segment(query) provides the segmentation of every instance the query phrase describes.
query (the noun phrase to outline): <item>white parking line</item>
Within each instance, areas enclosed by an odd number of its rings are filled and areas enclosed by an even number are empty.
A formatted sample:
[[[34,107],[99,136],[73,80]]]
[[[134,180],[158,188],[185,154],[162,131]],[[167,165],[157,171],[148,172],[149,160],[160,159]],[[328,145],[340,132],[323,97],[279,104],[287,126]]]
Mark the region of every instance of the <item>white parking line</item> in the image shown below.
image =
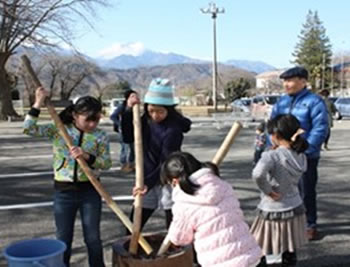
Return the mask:
[[[53,171],[45,171],[41,172],[37,172],[23,173],[5,174],[0,174],[0,179],[11,178],[20,178],[36,176],[36,177],[41,176],[49,175],[53,175]],[[110,169],[102,172],[103,173],[108,173],[116,171],[122,169],[119,167],[114,167]]]
[[[48,158],[52,158],[53,156],[53,154],[46,154],[42,155],[32,155],[16,156],[0,156],[0,161],[12,160],[16,160],[31,159]],[[111,155],[115,154],[115,152],[111,151],[110,153]]]
[[[4,135],[0,135],[0,138],[3,139],[7,139],[22,138],[29,138],[31,137],[23,134],[6,134]]]
[[[8,205],[4,205],[0,206],[0,210],[6,210],[25,209],[36,208],[52,206],[54,202],[50,201],[48,202],[42,202],[34,203],[20,204]],[[133,199],[133,197],[129,195],[124,195],[122,196],[116,196],[112,197],[113,200],[118,201],[132,201]]]
[[[4,150],[15,149],[22,149],[35,148],[52,147],[52,144],[27,144],[25,145],[19,145],[5,146],[1,146],[0,149]]]
[[[43,155],[34,155],[18,156],[8,156],[0,157],[0,161],[13,160],[30,159],[48,158],[52,158],[54,156],[51,154],[47,154]]]
[[[36,176],[53,175],[53,171],[48,171],[44,172],[39,172],[23,173],[6,174],[2,174],[0,175],[0,179],[9,178],[21,178],[35,176]]]

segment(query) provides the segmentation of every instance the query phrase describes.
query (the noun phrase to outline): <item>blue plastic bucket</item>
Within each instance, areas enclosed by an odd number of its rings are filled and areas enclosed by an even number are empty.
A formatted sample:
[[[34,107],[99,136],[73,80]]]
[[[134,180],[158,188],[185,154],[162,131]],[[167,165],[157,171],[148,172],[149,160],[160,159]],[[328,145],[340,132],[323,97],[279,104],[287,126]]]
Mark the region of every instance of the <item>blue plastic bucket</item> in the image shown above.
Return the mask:
[[[64,267],[63,258],[63,254],[66,249],[66,245],[61,241],[53,239],[32,239],[18,242],[11,244],[4,249],[4,255],[8,262],[8,267]]]

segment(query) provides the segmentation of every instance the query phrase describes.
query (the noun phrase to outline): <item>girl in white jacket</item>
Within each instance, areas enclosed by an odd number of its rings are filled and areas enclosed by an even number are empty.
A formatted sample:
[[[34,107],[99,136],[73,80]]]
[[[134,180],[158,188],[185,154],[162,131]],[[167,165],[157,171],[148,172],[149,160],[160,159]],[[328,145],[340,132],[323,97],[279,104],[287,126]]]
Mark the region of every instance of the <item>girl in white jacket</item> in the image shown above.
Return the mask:
[[[199,264],[203,267],[254,267],[259,264],[262,253],[254,238],[249,232],[249,226],[245,223],[242,211],[231,185],[221,179],[218,175],[218,171],[216,166],[212,164],[211,165],[200,162],[189,153],[181,152],[175,152],[169,156],[162,166],[161,175],[161,179],[164,184],[172,184],[174,188],[172,197],[174,202],[172,209],[173,215],[173,220],[170,226],[168,235],[171,242],[176,245],[184,245],[191,244],[194,240],[194,246],[197,253]]]

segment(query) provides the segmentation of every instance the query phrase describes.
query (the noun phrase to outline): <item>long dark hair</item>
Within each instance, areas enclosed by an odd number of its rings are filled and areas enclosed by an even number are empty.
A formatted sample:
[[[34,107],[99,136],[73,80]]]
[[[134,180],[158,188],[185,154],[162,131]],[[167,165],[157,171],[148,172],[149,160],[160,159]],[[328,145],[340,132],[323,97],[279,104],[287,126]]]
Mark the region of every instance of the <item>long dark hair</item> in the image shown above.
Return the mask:
[[[124,99],[123,103],[124,109],[127,105],[127,103],[129,96],[130,98],[130,95],[134,93],[137,94],[137,92],[131,89],[127,89],[124,93]]]
[[[297,132],[300,128],[300,123],[296,117],[290,114],[285,115],[278,115],[273,119],[268,121],[267,125],[267,129],[269,134],[276,134],[278,137],[291,142],[291,148],[298,153],[304,152],[308,147],[308,143],[299,133],[293,141],[292,138]]]
[[[93,97],[89,96],[85,96],[78,99],[75,104],[73,104],[67,107],[61,112],[60,112],[59,116],[63,123],[64,124],[71,124],[73,121],[73,113],[80,114],[86,114],[87,116],[87,120],[94,121],[98,120],[99,119],[99,115],[102,111],[102,105],[100,101]]]
[[[193,183],[189,178],[193,173],[202,168],[205,167],[211,168],[214,173],[218,176],[218,170],[216,165],[214,164],[203,163],[197,160],[192,154],[185,152],[173,152],[162,165],[160,175],[162,184],[170,184],[174,178],[178,178],[180,188],[186,193],[192,195],[199,189],[200,185]]]

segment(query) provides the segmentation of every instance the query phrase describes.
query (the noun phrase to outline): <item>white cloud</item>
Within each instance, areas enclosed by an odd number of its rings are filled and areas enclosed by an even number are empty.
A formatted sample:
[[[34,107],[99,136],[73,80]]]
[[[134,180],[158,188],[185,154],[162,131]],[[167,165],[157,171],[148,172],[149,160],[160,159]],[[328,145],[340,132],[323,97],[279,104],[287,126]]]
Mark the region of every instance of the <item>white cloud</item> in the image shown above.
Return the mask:
[[[72,50],[72,46],[64,42],[60,42],[59,45],[60,48],[67,50]]]
[[[115,43],[110,46],[99,51],[97,53],[98,56],[106,59],[110,59],[124,54],[136,56],[142,54],[145,50],[144,44],[140,42],[135,42],[131,43]]]

